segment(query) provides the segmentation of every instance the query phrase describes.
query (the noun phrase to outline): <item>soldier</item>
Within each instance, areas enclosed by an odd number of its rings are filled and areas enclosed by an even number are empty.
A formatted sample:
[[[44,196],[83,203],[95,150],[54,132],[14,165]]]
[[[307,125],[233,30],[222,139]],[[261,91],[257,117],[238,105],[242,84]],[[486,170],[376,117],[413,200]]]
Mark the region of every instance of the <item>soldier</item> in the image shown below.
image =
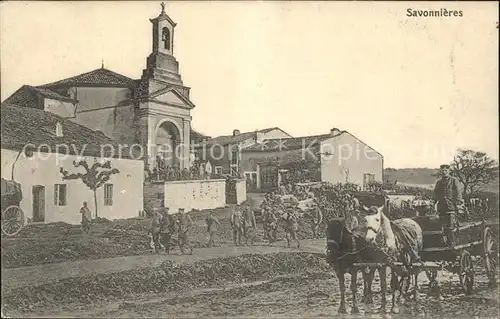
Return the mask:
[[[265,221],[264,221],[267,225],[266,229],[267,231],[267,237],[269,241],[269,246],[273,246],[272,245],[277,239],[278,219],[275,212],[271,209],[268,209],[267,213],[266,214]]]
[[[294,208],[290,207],[287,211],[285,215],[285,224],[284,226],[285,234],[287,241],[287,246],[289,249],[290,245],[290,241],[292,240],[296,241],[297,245],[297,248],[300,248],[300,243],[297,236],[298,226],[298,217],[295,211],[294,212]]]
[[[206,221],[207,227],[207,231],[209,235],[208,247],[212,247],[213,244],[216,231],[220,228],[220,223],[216,217],[214,215],[212,211],[211,210],[208,217],[207,215]]]
[[[456,215],[462,204],[463,204],[461,188],[458,179],[450,175],[450,165],[441,165],[440,167],[441,179],[437,181],[434,191],[434,198],[437,202],[436,206],[444,233],[444,239],[448,246],[454,246],[454,232],[453,230],[457,225]]]
[[[263,226],[263,238],[264,240],[268,239],[268,225],[266,220],[268,211],[268,205],[263,202],[260,207],[261,209],[261,215]]]
[[[155,253],[159,253],[160,249],[161,249],[162,245],[160,242],[160,230],[162,222],[163,217],[161,213],[157,210],[155,209],[151,222],[150,233],[152,237],[152,241],[154,246]]]
[[[161,245],[165,248],[165,252],[169,255],[171,244],[171,240],[172,236],[175,232],[175,223],[173,220],[171,215],[169,215],[169,208],[162,205],[160,209],[161,219],[159,233],[159,241]]]
[[[248,244],[248,240],[250,236],[251,243],[253,246],[254,241],[254,236],[256,228],[256,222],[254,213],[252,209],[248,203],[243,204],[243,213],[244,211],[243,220],[243,235],[245,238],[245,244]]]
[[[82,224],[82,228],[85,234],[87,234],[90,232],[92,219],[91,218],[91,212],[87,205],[87,202],[85,201],[84,200],[83,205],[80,210],[80,214],[82,215],[82,219],[81,224]]]
[[[193,252],[193,248],[189,241],[189,233],[192,227],[192,220],[188,213],[184,213],[184,208],[179,208],[177,216],[178,243],[182,254],[184,254],[184,248],[186,247],[190,249],[190,254],[194,253]]]
[[[243,218],[241,210],[240,205],[236,205],[233,211],[232,212],[230,219],[231,225],[233,232],[233,239],[235,246],[241,245],[241,241],[243,226]]]
[[[320,226],[322,223],[323,219],[323,215],[318,203],[316,203],[312,209],[311,215],[312,219],[312,224],[313,238],[315,239],[319,238],[319,230]]]

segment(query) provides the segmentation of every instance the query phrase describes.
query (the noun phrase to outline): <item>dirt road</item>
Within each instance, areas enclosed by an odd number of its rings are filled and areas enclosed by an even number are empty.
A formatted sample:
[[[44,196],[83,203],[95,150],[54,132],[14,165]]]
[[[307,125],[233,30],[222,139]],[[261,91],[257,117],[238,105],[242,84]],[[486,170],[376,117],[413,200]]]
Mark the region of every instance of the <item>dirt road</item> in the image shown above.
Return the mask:
[[[106,302],[92,306],[65,306],[38,312],[27,316],[46,317],[60,316],[69,317],[116,317],[125,318],[148,317],[192,317],[196,316],[227,317],[323,317],[338,316],[339,298],[338,283],[332,272],[312,272],[277,277],[270,280],[220,286],[207,289],[194,289],[181,293],[142,294],[110,303]],[[457,277],[450,274],[443,274],[440,279],[443,283],[441,298],[429,294],[424,274],[420,276],[421,286],[418,302],[408,302],[401,307],[403,312],[398,315],[392,315],[388,318],[412,318],[416,317],[439,318],[498,318],[498,294],[495,288],[487,288],[485,276],[478,276],[475,286],[479,292],[471,296],[464,295],[460,290]],[[371,318],[387,318],[369,306],[360,303],[361,316]],[[378,277],[374,283],[374,305],[380,305],[380,289]],[[361,280],[358,280],[358,300],[361,300],[362,286]],[[347,299],[348,309],[351,304],[351,295],[348,287]],[[390,311],[390,303],[385,310]],[[352,314],[343,317],[352,318]]]
[[[2,291],[7,291],[14,288],[32,285],[39,285],[56,280],[73,277],[78,277],[101,274],[106,274],[141,268],[156,267],[165,261],[170,260],[180,264],[189,263],[215,258],[221,258],[246,254],[258,253],[263,254],[283,252],[315,252],[324,253],[326,244],[324,239],[316,240],[302,240],[300,249],[294,248],[285,248],[283,241],[277,242],[273,247],[263,244],[258,244],[251,246],[241,246],[227,245],[220,247],[206,248],[196,249],[193,255],[185,255],[181,256],[174,254],[169,255],[163,254],[155,255],[157,254],[108,258],[59,263],[15,268],[2,269]]]

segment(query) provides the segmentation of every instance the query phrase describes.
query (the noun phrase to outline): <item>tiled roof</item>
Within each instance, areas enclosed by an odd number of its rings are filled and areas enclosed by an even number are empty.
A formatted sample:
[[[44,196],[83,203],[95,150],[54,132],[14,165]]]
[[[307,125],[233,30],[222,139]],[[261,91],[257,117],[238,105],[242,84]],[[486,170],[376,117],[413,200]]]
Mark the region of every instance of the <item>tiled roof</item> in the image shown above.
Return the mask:
[[[203,134],[191,128],[190,137],[191,142],[198,143],[202,141],[206,138],[210,138],[210,137]]]
[[[204,145],[210,146],[213,145],[224,145],[237,144],[241,142],[255,137],[255,131],[253,132],[244,132],[237,135],[233,135],[219,136],[211,139],[202,144]],[[275,127],[272,127],[274,128],[268,128],[260,130],[256,132],[262,133],[266,133],[279,128]]]
[[[57,92],[55,92],[47,88],[37,87],[29,87],[32,89],[38,92],[43,96],[49,98],[59,100],[65,100],[73,102],[77,102],[77,100],[72,98],[67,95],[64,95]]]
[[[133,87],[136,85],[136,80],[127,77],[117,73],[104,68],[100,68],[92,71],[75,76],[55,82],[46,84],[39,87],[66,86],[91,85],[116,86],[120,86]]]
[[[97,132],[51,113],[39,109],[20,107],[16,105],[3,103],[1,106],[1,144],[2,148],[16,150],[21,150],[25,145],[32,144],[37,148],[42,145],[46,145],[50,148],[51,152],[55,152],[57,144],[62,152],[66,149],[63,145],[67,145],[70,154],[76,155],[83,151],[83,155],[88,156],[101,156],[101,147],[106,145],[105,150],[109,150],[111,145],[115,150],[116,156],[118,153],[118,146],[117,142],[104,135],[103,133]],[[59,137],[55,133],[56,123],[61,123],[63,131],[63,136]],[[123,158],[129,157],[129,153],[128,149],[122,148]]]
[[[298,149],[303,147],[314,146],[321,141],[332,137],[330,134],[324,134],[322,135],[318,135],[298,137],[290,138],[274,139],[264,140],[263,143],[255,144],[246,148],[241,151],[245,152],[253,152],[268,151],[291,150]],[[342,133],[336,136],[340,136],[343,132]]]
[[[27,85],[23,85],[23,86],[6,99],[3,103],[32,107],[37,104],[37,96],[42,96],[47,98],[75,103],[78,101],[66,95],[64,95],[46,88],[35,87]]]

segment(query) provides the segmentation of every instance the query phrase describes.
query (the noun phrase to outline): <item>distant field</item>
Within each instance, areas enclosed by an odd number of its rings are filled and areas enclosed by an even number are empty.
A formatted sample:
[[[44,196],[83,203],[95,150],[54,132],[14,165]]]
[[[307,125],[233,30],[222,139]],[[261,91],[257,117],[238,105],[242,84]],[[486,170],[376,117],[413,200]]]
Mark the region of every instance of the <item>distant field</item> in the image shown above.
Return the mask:
[[[437,180],[437,177],[433,176],[437,173],[437,169],[421,168],[410,168],[396,169],[388,168],[384,170],[384,182],[393,182],[397,181],[397,185],[412,187],[419,187],[429,189],[433,189],[435,184]],[[499,193],[499,179],[497,178],[491,182],[487,185],[482,188],[483,191]]]
[[[421,184],[403,183],[399,183],[398,181],[398,186],[416,187],[428,189],[433,190],[435,185],[436,184]]]

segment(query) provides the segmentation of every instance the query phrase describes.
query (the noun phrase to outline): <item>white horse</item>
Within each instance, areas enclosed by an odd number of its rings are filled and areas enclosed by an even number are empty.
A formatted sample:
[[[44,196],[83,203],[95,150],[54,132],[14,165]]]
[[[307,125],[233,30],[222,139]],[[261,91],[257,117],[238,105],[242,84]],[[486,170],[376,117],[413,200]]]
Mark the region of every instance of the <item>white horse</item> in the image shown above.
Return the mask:
[[[391,275],[392,313],[399,313],[399,309],[398,305],[402,291],[402,287],[404,280],[410,278],[411,263],[420,261],[419,253],[423,248],[423,236],[421,227],[413,220],[408,218],[404,218],[393,221],[386,217],[382,211],[384,207],[370,207],[369,208],[363,207],[363,210],[368,214],[365,216],[366,226],[366,242],[378,248],[383,253],[390,264],[394,262],[402,262],[404,266],[400,267],[391,266]],[[413,273],[415,277],[414,296],[416,298],[418,286],[418,270]],[[396,291],[399,291],[399,295],[396,300]]]

